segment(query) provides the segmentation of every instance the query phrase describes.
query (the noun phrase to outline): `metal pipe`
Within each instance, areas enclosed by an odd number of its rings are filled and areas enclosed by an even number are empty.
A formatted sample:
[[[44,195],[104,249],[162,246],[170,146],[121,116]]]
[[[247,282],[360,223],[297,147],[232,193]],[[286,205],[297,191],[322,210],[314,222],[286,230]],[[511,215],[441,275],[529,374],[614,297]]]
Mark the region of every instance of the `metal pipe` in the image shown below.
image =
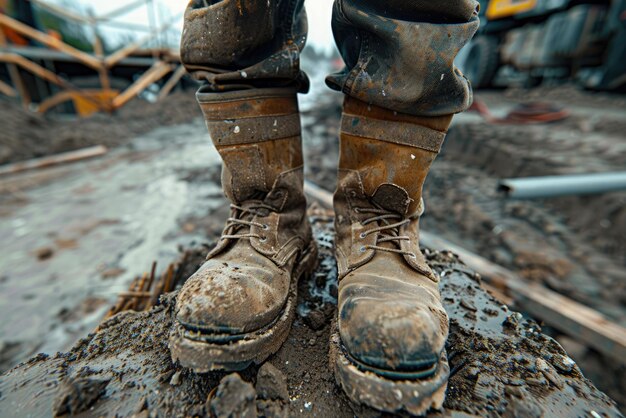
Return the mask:
[[[611,172],[609,173],[583,174],[537,177],[522,178],[516,179],[504,179],[499,181],[497,191],[503,193],[509,198],[516,199],[528,199],[547,198],[570,195],[585,195],[598,194],[626,190],[626,172]]]

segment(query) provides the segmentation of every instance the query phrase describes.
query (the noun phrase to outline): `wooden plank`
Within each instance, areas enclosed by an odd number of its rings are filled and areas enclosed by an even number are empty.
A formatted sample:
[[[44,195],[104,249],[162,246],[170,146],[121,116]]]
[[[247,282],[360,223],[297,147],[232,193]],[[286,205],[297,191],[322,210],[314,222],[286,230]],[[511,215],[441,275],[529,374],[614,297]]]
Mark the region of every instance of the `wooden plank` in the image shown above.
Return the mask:
[[[5,175],[18,173],[24,171],[49,167],[52,166],[74,162],[103,155],[109,151],[105,146],[99,145],[96,146],[49,156],[0,166],[0,176]]]
[[[39,103],[37,107],[37,112],[44,114],[54,107],[62,103],[73,99],[74,96],[71,90],[63,90],[47,98]]]
[[[305,181],[304,188],[305,194],[311,197],[316,200],[324,206],[329,209],[333,210],[333,194],[309,181]]]
[[[626,364],[626,328],[614,323],[600,313],[586,306],[536,283],[528,282],[513,272],[459,246],[426,231],[420,231],[420,241],[421,245],[440,251],[447,250],[457,254],[466,265],[480,274],[486,282],[497,290],[505,289],[521,309],[538,319],[583,343],[616,360],[622,364]],[[332,194],[309,182],[305,182],[305,193],[325,206],[332,209]]]
[[[7,68],[11,81],[16,88],[24,108],[28,109],[30,102],[30,96],[27,90],[20,73],[18,68],[15,64],[7,63]],[[5,48],[8,46],[7,40],[3,30],[0,25],[0,47]],[[11,90],[5,89],[5,91],[9,92]]]
[[[503,293],[502,290],[495,287],[487,283],[483,280],[481,283],[481,285],[490,295],[503,304],[510,306],[514,306],[515,302],[513,298]]]
[[[1,80],[0,81],[0,93],[10,97],[18,97],[19,93],[13,87]]]
[[[4,53],[0,52],[0,62],[16,65],[21,67],[35,75],[61,87],[67,87],[71,85],[68,81],[63,79],[53,72],[19,55],[11,53]]]
[[[128,88],[114,99],[112,104],[114,109],[121,107],[150,85],[163,77],[168,73],[172,71],[172,66],[161,61],[158,61]]]
[[[102,67],[101,61],[91,55],[66,44],[58,39],[28,26],[4,14],[0,14],[0,26],[6,26],[16,31],[49,47],[66,53],[88,66],[97,70]]]
[[[180,65],[168,80],[163,87],[159,93],[157,100],[161,100],[165,98],[178,83],[182,77],[186,74],[186,70],[184,66]]]
[[[109,110],[110,108],[109,104],[97,100],[93,97],[82,93],[83,92],[68,81],[49,70],[19,55],[10,53],[0,53],[0,62],[4,62],[8,64],[12,64],[20,67],[43,79],[70,91],[77,95],[80,95],[83,99],[91,102],[101,110]]]

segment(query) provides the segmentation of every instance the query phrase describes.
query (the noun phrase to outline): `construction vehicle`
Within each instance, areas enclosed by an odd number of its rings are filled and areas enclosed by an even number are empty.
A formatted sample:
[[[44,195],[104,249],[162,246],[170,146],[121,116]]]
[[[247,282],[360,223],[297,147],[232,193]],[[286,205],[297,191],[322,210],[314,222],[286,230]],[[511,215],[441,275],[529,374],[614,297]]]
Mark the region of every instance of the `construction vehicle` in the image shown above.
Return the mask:
[[[481,7],[480,14],[481,26],[475,37],[459,55],[457,64],[476,88],[511,84],[513,80],[522,81],[527,85],[537,85],[544,81],[558,82],[569,80],[575,80],[586,88],[613,91],[626,90],[626,0],[480,0]]]

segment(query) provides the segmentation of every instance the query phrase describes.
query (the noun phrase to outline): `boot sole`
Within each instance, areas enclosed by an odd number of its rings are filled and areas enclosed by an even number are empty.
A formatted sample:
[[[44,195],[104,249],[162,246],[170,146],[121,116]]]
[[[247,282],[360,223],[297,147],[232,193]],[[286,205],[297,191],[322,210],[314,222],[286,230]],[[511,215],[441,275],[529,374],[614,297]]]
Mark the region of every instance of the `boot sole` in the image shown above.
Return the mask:
[[[189,338],[185,336],[189,331],[178,323],[171,330],[169,341],[172,361],[177,361],[184,367],[191,369],[197,373],[205,373],[213,371],[240,371],[254,364],[261,364],[271,355],[278,351],[287,338],[295,316],[297,300],[298,283],[301,277],[314,271],[317,261],[317,248],[313,240],[298,262],[290,285],[288,298],[284,308],[278,318],[264,328],[248,333],[231,336],[232,341],[216,342]]]
[[[430,409],[441,409],[445,398],[449,373],[449,367],[445,350],[441,354],[439,362],[432,374],[428,377],[416,379],[401,379],[402,373],[395,373],[387,371],[380,372],[387,375],[395,374],[393,379],[382,376],[376,372],[365,370],[347,357],[338,330],[336,321],[333,321],[330,342],[330,360],[337,384],[341,387],[352,402],[365,405],[383,412],[394,413],[407,412],[413,415],[423,415]]]

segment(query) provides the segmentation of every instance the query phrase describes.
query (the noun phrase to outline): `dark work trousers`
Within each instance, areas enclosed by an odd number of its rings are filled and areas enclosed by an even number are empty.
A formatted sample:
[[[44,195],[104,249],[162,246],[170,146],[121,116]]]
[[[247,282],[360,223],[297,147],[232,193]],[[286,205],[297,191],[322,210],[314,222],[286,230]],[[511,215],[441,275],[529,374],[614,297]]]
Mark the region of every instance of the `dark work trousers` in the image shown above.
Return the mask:
[[[335,0],[332,21],[334,37],[346,65],[342,71],[326,78],[328,86],[356,99],[398,112],[420,116],[442,116],[464,111],[471,103],[472,94],[469,82],[452,63],[459,51],[471,38],[478,27],[478,2],[474,0]],[[187,8],[181,43],[181,57],[186,68],[195,78],[207,81],[200,91],[210,92],[269,87],[293,86],[301,92],[308,91],[308,79],[300,69],[299,56],[306,42],[307,22],[302,0],[191,0]]]

